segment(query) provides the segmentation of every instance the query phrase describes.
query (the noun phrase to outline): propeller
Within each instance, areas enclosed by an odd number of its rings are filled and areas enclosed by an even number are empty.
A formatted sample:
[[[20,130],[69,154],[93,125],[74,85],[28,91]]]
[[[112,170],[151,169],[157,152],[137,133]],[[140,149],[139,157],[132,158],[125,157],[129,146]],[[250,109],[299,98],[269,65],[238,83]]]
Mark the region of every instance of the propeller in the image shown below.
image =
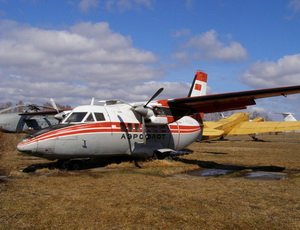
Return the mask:
[[[0,114],[3,113],[10,111],[12,111],[18,108],[24,108],[22,113],[19,115],[26,115],[32,113],[28,111],[32,111],[37,112],[41,111],[41,108],[49,110],[54,110],[58,113],[60,112],[53,98],[50,99],[50,100],[52,107],[48,106],[43,106],[34,104],[20,105],[13,106],[6,108],[0,109]]]
[[[161,88],[157,90],[157,91],[144,105],[138,106],[132,109],[136,112],[141,115],[142,125],[143,143],[146,144],[146,130],[145,117],[146,119],[148,115],[149,117],[149,111],[152,111],[152,109],[148,107],[147,107],[149,103],[153,100],[162,92],[164,88]]]
[[[53,98],[50,98],[50,100],[51,106],[45,106],[33,104],[29,104],[24,106],[26,108],[24,112],[23,113],[19,113],[19,115],[55,115],[55,116],[61,113],[61,110],[59,110]]]
[[[154,99],[162,92],[164,88],[159,88],[161,89],[158,89],[156,93],[152,96],[144,106],[145,109],[149,103]]]
[[[53,108],[54,109],[58,112],[56,113],[59,113],[59,110],[53,98],[50,98],[50,101]]]

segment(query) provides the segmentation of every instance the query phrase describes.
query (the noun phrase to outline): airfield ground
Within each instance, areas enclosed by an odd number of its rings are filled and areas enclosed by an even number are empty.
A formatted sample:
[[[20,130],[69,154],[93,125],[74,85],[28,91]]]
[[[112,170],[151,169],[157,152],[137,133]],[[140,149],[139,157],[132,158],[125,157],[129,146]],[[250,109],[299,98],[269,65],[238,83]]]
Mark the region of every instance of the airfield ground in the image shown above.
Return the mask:
[[[182,157],[179,161],[158,160],[140,163],[142,168],[135,167],[133,163],[110,164],[104,167],[98,167],[81,170],[65,171],[56,168],[50,169],[45,166],[32,173],[25,173],[21,170],[33,164],[49,162],[37,158],[18,154],[15,148],[16,143],[21,139],[22,135],[0,133],[0,229],[156,229],[300,229],[300,134],[259,135],[266,142],[254,142],[248,137],[239,137],[231,138],[227,141],[213,141],[209,143],[194,143],[188,148],[195,150],[193,154]],[[286,177],[280,180],[270,179],[245,179],[246,174],[256,170],[282,171]],[[212,168],[233,170],[231,174],[215,177],[191,176],[188,170],[212,169]]]

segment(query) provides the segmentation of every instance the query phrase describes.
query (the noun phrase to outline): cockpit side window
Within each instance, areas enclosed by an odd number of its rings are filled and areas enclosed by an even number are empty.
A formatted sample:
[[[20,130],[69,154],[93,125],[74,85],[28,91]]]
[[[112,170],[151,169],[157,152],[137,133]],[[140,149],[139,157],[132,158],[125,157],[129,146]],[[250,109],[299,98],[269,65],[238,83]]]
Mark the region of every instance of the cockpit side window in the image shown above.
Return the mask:
[[[159,107],[154,107],[153,112],[154,110],[154,114],[157,116],[161,116],[159,115],[164,116],[171,116],[172,114],[171,110],[167,108]]]
[[[86,115],[88,113],[84,112],[73,112],[67,119],[65,122],[67,123],[76,122],[81,122]]]
[[[85,122],[94,122],[95,121],[92,113],[90,113],[86,119]]]
[[[95,116],[97,121],[105,121],[105,118],[103,113],[96,113],[98,112],[94,113]]]

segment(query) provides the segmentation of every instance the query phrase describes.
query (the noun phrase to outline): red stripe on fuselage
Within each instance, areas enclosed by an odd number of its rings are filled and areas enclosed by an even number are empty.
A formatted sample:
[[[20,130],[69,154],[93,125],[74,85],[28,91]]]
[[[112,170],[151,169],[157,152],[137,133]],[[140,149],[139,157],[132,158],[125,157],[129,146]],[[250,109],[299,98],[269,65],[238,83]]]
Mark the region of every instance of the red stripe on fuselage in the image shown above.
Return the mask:
[[[101,122],[103,123],[83,124],[74,125],[56,130],[53,130],[35,137],[25,140],[19,144],[21,145],[47,140],[59,137],[63,137],[67,136],[87,134],[100,133],[141,133],[141,131],[125,131],[121,129],[121,123],[117,122]],[[169,125],[168,128],[163,128],[156,126],[147,126],[148,134],[164,134],[168,133],[173,134],[177,134],[182,133],[187,134],[196,132],[200,130],[200,126],[195,126],[179,125],[179,127],[176,125]],[[139,129],[141,126],[139,123]],[[134,123],[130,124],[135,125]]]

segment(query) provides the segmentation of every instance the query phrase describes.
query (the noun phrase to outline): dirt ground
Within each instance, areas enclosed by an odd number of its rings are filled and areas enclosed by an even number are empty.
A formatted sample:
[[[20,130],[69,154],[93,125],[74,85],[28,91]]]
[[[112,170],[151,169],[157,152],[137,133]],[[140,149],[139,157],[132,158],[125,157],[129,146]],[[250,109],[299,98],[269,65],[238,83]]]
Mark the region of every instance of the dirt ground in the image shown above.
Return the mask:
[[[54,167],[49,161],[19,154],[15,149],[16,143],[21,139],[22,135],[0,133],[0,229],[161,229],[300,229],[300,133],[294,133],[271,135],[261,135],[262,142],[254,142],[248,137],[236,137],[223,141],[214,141],[203,143],[195,143],[188,147],[195,153],[180,158],[176,161],[164,160],[159,160],[140,162],[142,168],[138,168],[132,163],[110,164],[104,167],[91,166],[80,170],[62,170]],[[258,171],[270,171],[276,174],[285,175],[282,179],[263,179],[259,178],[249,179],[246,174]],[[211,169],[224,170],[231,173],[218,176],[196,176],[195,170],[209,170]],[[33,165],[38,165],[36,172],[26,173],[21,171]]]

